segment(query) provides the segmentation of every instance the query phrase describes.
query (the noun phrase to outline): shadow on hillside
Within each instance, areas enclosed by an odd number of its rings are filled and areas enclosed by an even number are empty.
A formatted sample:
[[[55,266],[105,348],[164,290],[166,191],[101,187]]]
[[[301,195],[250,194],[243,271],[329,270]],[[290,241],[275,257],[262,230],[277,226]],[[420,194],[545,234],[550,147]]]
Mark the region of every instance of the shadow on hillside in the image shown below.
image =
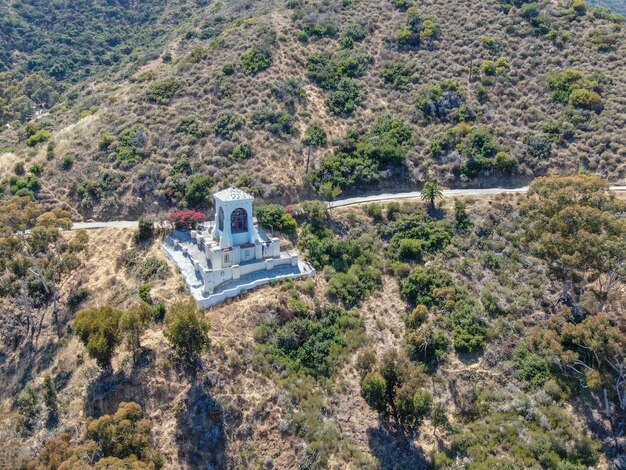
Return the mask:
[[[116,412],[121,402],[134,402],[145,408],[145,401],[149,393],[145,388],[147,384],[143,372],[150,370],[155,358],[155,352],[144,347],[129,373],[122,369],[114,372],[103,372],[88,385],[84,408],[88,417],[99,417],[105,414],[112,414]]]
[[[224,419],[222,406],[210,395],[211,383],[207,378],[192,385],[189,389],[182,408],[177,415],[177,429],[176,438],[178,445],[178,451],[180,459],[188,464],[190,468],[215,469],[226,469],[226,436],[224,430]]]
[[[0,399],[4,399],[19,394],[29,382],[38,376],[41,371],[50,365],[58,349],[58,343],[50,342],[41,347],[29,340],[25,340],[17,349],[16,354],[10,355],[3,354],[0,360],[0,377],[4,378],[0,392]]]
[[[400,430],[394,426],[383,422],[380,427],[367,429],[368,443],[372,452],[379,460],[381,470],[389,469],[408,468],[417,470],[429,468],[429,463],[421,449],[416,447],[410,439]]]

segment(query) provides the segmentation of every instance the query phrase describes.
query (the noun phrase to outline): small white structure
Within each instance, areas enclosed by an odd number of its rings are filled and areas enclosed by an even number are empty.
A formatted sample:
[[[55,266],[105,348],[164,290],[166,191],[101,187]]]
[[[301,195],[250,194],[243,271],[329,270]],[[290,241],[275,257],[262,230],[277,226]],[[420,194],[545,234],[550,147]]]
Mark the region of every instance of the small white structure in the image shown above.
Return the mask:
[[[186,231],[174,231],[164,240],[163,248],[167,255],[179,268],[199,306],[209,307],[244,290],[248,290],[275,280],[315,275],[315,271],[307,264],[302,262],[296,252],[280,252],[280,239],[268,236],[266,232],[255,224],[253,216],[254,197],[236,188],[232,187],[213,194],[215,209],[215,221],[205,224],[198,230]]]

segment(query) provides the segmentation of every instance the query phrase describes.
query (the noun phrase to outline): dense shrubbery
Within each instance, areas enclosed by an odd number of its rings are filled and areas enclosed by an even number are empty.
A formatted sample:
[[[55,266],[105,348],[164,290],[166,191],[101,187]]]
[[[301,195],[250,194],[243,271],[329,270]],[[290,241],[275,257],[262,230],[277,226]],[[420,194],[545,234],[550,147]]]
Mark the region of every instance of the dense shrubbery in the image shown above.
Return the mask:
[[[390,242],[389,251],[403,261],[418,260],[425,253],[433,254],[443,250],[450,241],[452,236],[452,224],[445,220],[434,220],[425,213],[418,211],[411,214],[402,214],[394,221],[384,226],[381,232],[381,236]]]
[[[456,82],[450,81],[446,81],[422,91],[418,96],[416,100],[416,106],[423,116],[425,120],[429,122],[436,119],[442,122],[452,122],[471,121],[475,119],[475,113],[465,104],[466,98]]]
[[[518,163],[516,159],[507,149],[500,146],[486,129],[469,125],[465,123],[460,124],[448,130],[446,134],[442,139],[432,141],[430,145],[430,153],[436,158],[446,153],[456,152],[464,156],[465,163],[459,169],[460,173],[469,178],[477,177],[484,171],[495,170],[510,175],[516,170]]]
[[[268,50],[264,50],[257,47],[253,47],[246,52],[241,56],[241,63],[245,72],[249,74],[256,74],[270,67],[272,60],[271,54]]]
[[[339,39],[339,43],[342,48],[347,49],[352,48],[356,42],[359,42],[366,38],[367,33],[365,27],[360,23],[357,22],[348,24],[342,31]]]
[[[264,228],[272,230],[276,230],[290,235],[295,234],[296,226],[296,222],[292,215],[286,212],[283,206],[275,204],[266,205],[258,207],[256,211],[256,215],[259,225]]]
[[[451,330],[455,349],[459,352],[472,352],[481,349],[486,333],[486,325],[482,317],[482,311],[479,305],[471,299],[465,291],[457,287],[447,275],[432,268],[417,267],[405,278],[401,280],[401,293],[411,305],[422,305],[429,309],[445,313],[435,323],[424,323],[414,331],[409,332],[407,339],[407,347],[411,357],[430,364],[434,361],[440,361],[443,357],[448,342],[444,330]]]
[[[216,121],[213,126],[213,130],[216,135],[223,138],[230,138],[234,132],[240,129],[243,124],[243,120],[239,116],[232,114],[227,113],[223,113],[218,116]]]
[[[552,92],[552,96],[555,101],[573,106],[579,108],[596,110],[597,111],[601,110],[603,103],[602,99],[597,92],[599,85],[596,79],[586,77],[581,71],[574,69],[564,69],[549,76],[548,84]]]
[[[347,50],[337,52],[331,56],[327,54],[319,54],[311,55],[307,60],[307,69],[309,78],[317,83],[321,88],[330,92],[326,100],[327,107],[334,113],[340,115],[351,115],[362,101],[363,97],[362,93],[354,79],[362,76],[371,62],[371,57],[363,53]]]
[[[433,20],[423,17],[415,7],[410,7],[406,12],[406,22],[399,30],[396,36],[396,40],[399,48],[415,48],[420,46],[424,40],[435,40],[439,33],[439,29]]]
[[[329,377],[336,369],[346,351],[356,346],[363,331],[363,326],[358,317],[335,306],[323,306],[312,309],[295,294],[291,302],[293,318],[285,323],[261,324],[254,330],[261,345],[261,351],[266,360],[275,366],[293,372],[301,371],[316,377]]]
[[[138,163],[144,154],[143,150],[148,142],[148,136],[145,130],[139,127],[134,127],[127,129],[121,133],[115,146],[116,163],[122,167],[127,168]]]
[[[391,63],[384,64],[382,75],[384,82],[397,89],[403,89],[410,84],[413,76],[413,68],[411,65],[401,62],[395,62]]]
[[[412,130],[407,124],[390,115],[384,115],[377,120],[368,134],[359,139],[359,135],[349,134],[343,145],[331,156],[326,158],[321,162],[320,167],[313,175],[313,179],[321,183],[331,183],[338,188],[351,188],[367,186],[378,182],[380,170],[402,164],[406,156],[406,150],[412,141]]]
[[[151,102],[162,105],[170,103],[173,98],[182,87],[182,83],[174,78],[168,78],[161,81],[151,84],[146,93],[147,99]]]
[[[188,178],[185,184],[185,199],[187,206],[192,208],[204,205],[210,205],[212,201],[210,194],[210,189],[214,184],[215,182],[213,177],[209,175],[193,175]]]
[[[295,129],[293,125],[294,121],[294,116],[287,112],[271,109],[266,110],[260,110],[255,113],[253,117],[253,124],[258,127],[262,128],[275,135],[282,136],[291,135],[295,133]]]
[[[140,470],[158,470],[163,466],[164,460],[160,453],[151,445],[150,441],[152,425],[150,421],[144,418],[142,409],[138,404],[131,402],[122,402],[115,413],[111,415],[104,415],[96,419],[90,419],[87,423],[85,439],[79,445],[75,444],[69,433],[66,432],[48,439],[39,456],[39,461],[29,461],[25,468],[41,468],[45,467],[62,468],[112,468]]]
[[[597,443],[583,433],[563,409],[545,397],[537,396],[530,399],[511,399],[509,392],[501,394],[484,389],[475,395],[473,406],[476,410],[476,417],[460,432],[453,436],[450,451],[444,454],[436,454],[434,458],[434,468],[449,468],[457,458],[470,458],[476,468],[531,468],[535,467],[554,468],[564,468],[580,470],[593,467],[597,462]]]

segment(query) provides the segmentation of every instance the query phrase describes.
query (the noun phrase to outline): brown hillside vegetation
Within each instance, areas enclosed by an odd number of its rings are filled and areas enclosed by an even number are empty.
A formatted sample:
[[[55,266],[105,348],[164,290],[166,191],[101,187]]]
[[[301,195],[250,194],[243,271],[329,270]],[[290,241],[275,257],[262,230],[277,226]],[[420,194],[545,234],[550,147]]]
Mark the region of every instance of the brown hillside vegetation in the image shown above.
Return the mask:
[[[170,14],[171,24],[159,16],[160,42],[150,42],[152,54],[132,55],[107,72],[95,67],[93,75],[71,86],[47,109],[27,127],[15,119],[1,135],[4,146],[30,167],[41,164],[38,176],[45,186],[5,179],[5,192],[37,191],[44,202],[66,202],[87,217],[127,217],[180,205],[202,205],[192,190],[236,184],[267,200],[293,202],[309,194],[324,180],[340,186],[345,193],[389,187],[406,188],[435,179],[447,185],[510,183],[545,174],[573,174],[582,168],[615,181],[624,177],[626,115],[624,111],[626,50],[622,17],[577,1],[511,2],[502,0],[397,2],[366,0],[319,2],[267,2],[178,2],[187,19]],[[373,126],[388,114],[408,126],[408,134],[394,135]],[[307,148],[306,129],[317,123],[328,136],[320,144]],[[309,153],[316,173],[305,175]]]
[[[606,190],[606,182],[593,176],[536,180],[529,194],[437,202],[434,210],[420,202],[376,204],[333,210],[330,216],[314,204],[304,204],[298,219],[297,244],[319,273],[314,279],[263,287],[200,313],[210,324],[210,346],[190,362],[182,360],[173,344],[172,315],[190,308],[182,279],[158,248],[158,240],[138,242],[129,230],[109,229],[65,234],[58,248],[67,255],[74,252],[80,263],[64,277],[56,319],[50,298],[39,299],[33,278],[29,294],[11,290],[23,279],[20,271],[4,271],[1,358],[3,418],[0,429],[0,462],[8,468],[45,469],[136,465],[140,468],[449,468],[455,461],[464,468],[618,468],[624,457],[624,370],[626,346],[624,261],[626,257],[624,203]],[[108,366],[104,350],[83,341],[84,320],[107,304],[108,319],[133,312],[149,314],[134,345],[132,328],[122,326]],[[43,326],[31,332],[25,305]],[[388,394],[376,395],[376,385],[396,382]],[[56,219],[42,218],[31,230],[37,234],[44,220],[65,220],[63,212],[55,212]],[[1,249],[13,238],[12,233],[2,232]],[[21,202],[24,214],[37,210],[31,203]],[[3,228],[16,218],[3,218]],[[119,436],[111,447],[108,435]]]

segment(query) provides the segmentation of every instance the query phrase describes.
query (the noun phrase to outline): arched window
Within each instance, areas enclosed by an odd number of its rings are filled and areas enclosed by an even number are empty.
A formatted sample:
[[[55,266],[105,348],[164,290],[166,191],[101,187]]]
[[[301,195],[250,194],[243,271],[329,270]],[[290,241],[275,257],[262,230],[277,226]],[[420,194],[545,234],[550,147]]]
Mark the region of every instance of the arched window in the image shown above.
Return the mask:
[[[223,231],[224,227],[224,212],[222,207],[219,208],[218,219],[218,229],[221,231]]]
[[[232,212],[231,219],[231,231],[233,234],[247,232],[248,228],[247,219],[247,213],[245,209],[241,208],[237,208]]]

